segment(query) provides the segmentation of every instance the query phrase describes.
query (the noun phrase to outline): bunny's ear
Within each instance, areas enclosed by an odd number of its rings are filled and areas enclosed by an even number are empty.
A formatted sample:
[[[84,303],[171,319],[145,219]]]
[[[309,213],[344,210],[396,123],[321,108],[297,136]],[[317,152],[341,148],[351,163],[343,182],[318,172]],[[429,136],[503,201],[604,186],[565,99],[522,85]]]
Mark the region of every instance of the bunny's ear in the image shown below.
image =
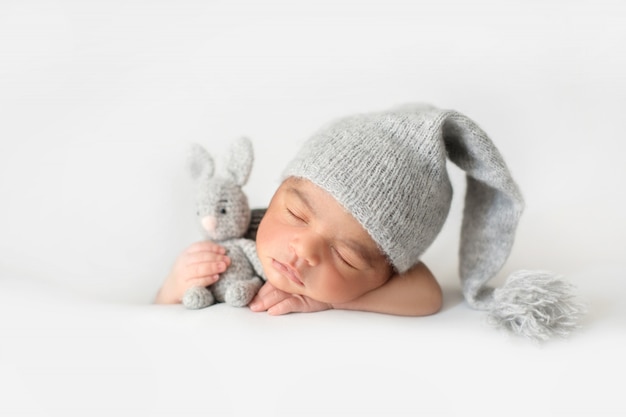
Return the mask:
[[[226,169],[229,176],[234,182],[240,186],[242,186],[246,184],[250,175],[254,159],[252,143],[247,137],[242,137],[238,139],[231,145],[227,161]]]
[[[194,180],[198,179],[202,175],[212,177],[215,169],[215,165],[212,157],[200,144],[192,144],[189,151],[188,160],[188,164],[191,175]]]

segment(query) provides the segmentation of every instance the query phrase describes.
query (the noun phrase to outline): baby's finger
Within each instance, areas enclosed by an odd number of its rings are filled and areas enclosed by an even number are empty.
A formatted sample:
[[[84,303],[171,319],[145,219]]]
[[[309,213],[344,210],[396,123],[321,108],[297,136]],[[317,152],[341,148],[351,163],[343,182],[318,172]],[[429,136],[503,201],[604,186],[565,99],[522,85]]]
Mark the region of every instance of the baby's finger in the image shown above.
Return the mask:
[[[205,251],[211,252],[219,254],[225,254],[226,252],[224,247],[214,242],[210,241],[200,241],[196,242],[189,247],[186,252],[191,253]]]
[[[277,289],[270,284],[266,283],[257,293],[257,294],[249,304],[249,308],[253,311],[263,311],[267,310],[278,303],[292,295]]]
[[[274,316],[286,314],[294,312],[306,312],[306,303],[301,296],[295,294],[291,294],[290,296],[275,304],[267,310],[268,314]]]
[[[219,262],[201,262],[187,265],[185,275],[189,279],[195,279],[204,277],[211,276],[224,272],[226,270],[227,266],[226,262],[221,261]]]
[[[206,251],[198,251],[196,252],[188,253],[185,261],[188,265],[200,263],[209,263],[224,262],[227,266],[230,265],[230,258],[223,254],[218,254],[214,252]]]
[[[189,287],[197,286],[202,287],[206,287],[213,284],[219,279],[219,276],[220,275],[216,274],[211,276],[201,277],[193,279],[188,282]]]
[[[277,289],[268,281],[266,281],[257,293],[256,297],[264,297],[269,293]]]

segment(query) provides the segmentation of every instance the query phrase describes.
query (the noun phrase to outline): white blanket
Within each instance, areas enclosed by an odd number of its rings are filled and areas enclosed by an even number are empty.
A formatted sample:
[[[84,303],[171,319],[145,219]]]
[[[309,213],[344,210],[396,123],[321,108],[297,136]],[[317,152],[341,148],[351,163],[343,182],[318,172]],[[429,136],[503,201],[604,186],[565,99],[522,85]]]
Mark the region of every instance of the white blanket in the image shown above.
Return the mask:
[[[0,6],[0,415],[5,416],[229,416],[413,416],[462,415],[503,416],[623,416],[626,335],[625,178],[623,121],[624,116],[626,15],[623,3],[606,0],[522,2],[485,1],[276,2],[98,1],[85,2],[4,1]],[[188,143],[196,141],[222,156],[230,139],[247,134],[255,145],[256,158],[247,191],[253,207],[265,207],[279,181],[281,169],[306,137],[327,121],[350,112],[382,109],[408,101],[424,101],[461,111],[476,120],[499,146],[528,202],[511,256],[495,285],[516,269],[548,269],[573,282],[590,308],[581,328],[568,339],[537,345],[490,328],[483,313],[470,309],[462,300],[456,273],[464,178],[451,167],[455,198],[447,225],[423,259],[442,283],[446,305],[439,314],[417,319],[359,312],[333,311],[276,317],[221,305],[190,312],[179,306],[157,306],[150,303],[177,255],[199,237],[193,211],[193,185],[184,167]]]

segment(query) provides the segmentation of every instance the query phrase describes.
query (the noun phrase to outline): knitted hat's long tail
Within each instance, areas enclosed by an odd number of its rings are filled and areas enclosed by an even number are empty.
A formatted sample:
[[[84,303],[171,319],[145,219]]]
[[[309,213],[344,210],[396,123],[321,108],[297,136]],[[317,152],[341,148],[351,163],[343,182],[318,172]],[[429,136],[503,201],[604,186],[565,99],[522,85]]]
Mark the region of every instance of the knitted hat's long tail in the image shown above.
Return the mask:
[[[472,120],[457,112],[449,111],[443,119],[441,129],[449,159],[467,174],[467,185],[460,248],[460,271],[464,297],[473,308],[488,310],[491,323],[532,339],[545,340],[553,336],[565,336],[577,327],[578,319],[584,312],[584,306],[576,300],[572,286],[550,273],[539,271],[520,271],[511,275],[503,287],[495,290],[485,284],[501,269],[509,255],[513,244],[515,232],[524,205],[522,197],[501,155],[488,137]]]

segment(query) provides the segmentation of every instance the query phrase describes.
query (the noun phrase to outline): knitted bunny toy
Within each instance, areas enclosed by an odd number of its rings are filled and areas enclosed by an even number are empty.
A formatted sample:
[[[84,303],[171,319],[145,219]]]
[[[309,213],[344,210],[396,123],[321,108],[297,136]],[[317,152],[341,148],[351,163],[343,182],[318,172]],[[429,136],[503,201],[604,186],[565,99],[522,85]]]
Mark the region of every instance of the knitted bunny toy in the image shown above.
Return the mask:
[[[204,236],[226,248],[226,254],[231,258],[231,263],[227,270],[221,274],[217,282],[208,287],[193,287],[187,290],[181,302],[187,309],[198,309],[207,307],[217,302],[224,302],[232,306],[241,307],[245,306],[250,302],[262,285],[263,270],[257,255],[255,241],[243,238],[250,224],[251,212],[247,197],[241,188],[247,183],[253,162],[253,151],[251,142],[246,138],[241,138],[231,144],[223,176],[215,175],[215,166],[213,158],[202,146],[196,144],[192,146],[189,167],[193,178],[197,183],[197,195],[196,202],[198,219]]]

